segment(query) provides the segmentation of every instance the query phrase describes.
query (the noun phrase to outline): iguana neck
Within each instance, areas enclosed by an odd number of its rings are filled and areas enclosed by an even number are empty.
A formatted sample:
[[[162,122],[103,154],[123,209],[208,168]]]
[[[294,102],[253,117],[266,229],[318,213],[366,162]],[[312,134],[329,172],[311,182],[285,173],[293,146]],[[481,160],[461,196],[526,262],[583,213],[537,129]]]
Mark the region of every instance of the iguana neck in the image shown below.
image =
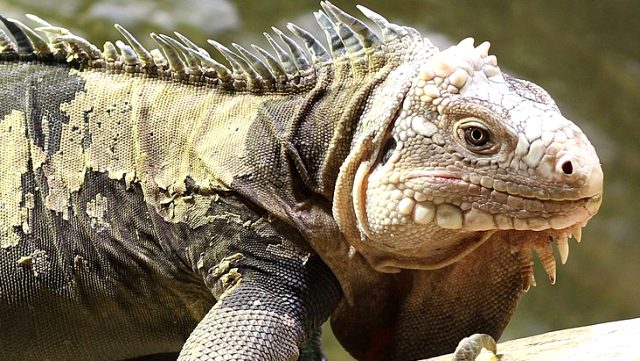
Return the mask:
[[[339,169],[350,152],[353,144],[353,138],[368,97],[378,84],[382,74],[389,70],[382,67],[376,72],[362,72],[343,58],[330,66],[325,66],[318,71],[318,81],[315,88],[304,95],[299,107],[289,118],[287,128],[282,133],[281,141],[303,182],[308,189],[330,201],[332,200]]]

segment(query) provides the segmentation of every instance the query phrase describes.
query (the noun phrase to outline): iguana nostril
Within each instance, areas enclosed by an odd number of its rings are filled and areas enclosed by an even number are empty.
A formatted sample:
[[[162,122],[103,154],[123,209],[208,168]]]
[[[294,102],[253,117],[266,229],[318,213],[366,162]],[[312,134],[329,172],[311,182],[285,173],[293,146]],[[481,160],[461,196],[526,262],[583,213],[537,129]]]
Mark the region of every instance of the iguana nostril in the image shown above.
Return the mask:
[[[563,172],[565,175],[569,175],[573,174],[573,166],[571,161],[566,161],[562,164],[561,168]]]

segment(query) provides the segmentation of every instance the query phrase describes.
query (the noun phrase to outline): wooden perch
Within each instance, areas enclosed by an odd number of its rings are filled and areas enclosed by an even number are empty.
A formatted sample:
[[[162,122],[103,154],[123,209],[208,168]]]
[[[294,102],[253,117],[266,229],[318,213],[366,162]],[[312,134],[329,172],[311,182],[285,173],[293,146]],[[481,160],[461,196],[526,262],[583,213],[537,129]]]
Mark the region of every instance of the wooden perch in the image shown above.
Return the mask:
[[[498,357],[492,357],[490,352],[484,350],[476,361],[502,360],[525,361],[541,360],[546,361],[564,360],[577,361],[601,361],[605,360],[628,361],[640,361],[640,318],[599,324],[584,327],[562,330],[514,340],[498,344]],[[452,361],[452,355],[447,355],[425,360],[427,361]]]

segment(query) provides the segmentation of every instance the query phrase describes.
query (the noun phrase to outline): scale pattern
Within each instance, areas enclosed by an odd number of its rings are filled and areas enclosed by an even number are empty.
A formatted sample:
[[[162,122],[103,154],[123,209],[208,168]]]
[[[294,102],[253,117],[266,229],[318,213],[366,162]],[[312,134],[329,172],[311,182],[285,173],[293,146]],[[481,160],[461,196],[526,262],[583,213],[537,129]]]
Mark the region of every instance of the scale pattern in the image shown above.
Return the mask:
[[[354,357],[364,360],[411,360],[449,352],[465,337],[459,356],[490,336],[466,337],[475,332],[499,337],[523,292],[533,285],[533,250],[553,283],[556,279],[555,243],[562,263],[567,261],[570,236],[580,240],[581,230],[601,206],[603,177],[596,152],[578,126],[564,118],[550,96],[535,84],[503,74],[486,41],[476,46],[470,38],[441,51],[412,28],[394,24],[367,8],[358,7],[378,30],[324,1],[315,16],[327,39],[326,45],[295,24],[286,25],[293,38],[276,28],[266,36],[273,51],[209,42],[227,61],[223,65],[183,35],[150,34],[158,49],[148,50],[122,26],[115,25],[124,39],[99,46],[31,14],[27,16],[34,26],[0,16],[8,34],[0,31],[0,345],[3,360],[114,360],[173,355],[182,360],[323,360],[319,326],[330,317],[337,338]]]

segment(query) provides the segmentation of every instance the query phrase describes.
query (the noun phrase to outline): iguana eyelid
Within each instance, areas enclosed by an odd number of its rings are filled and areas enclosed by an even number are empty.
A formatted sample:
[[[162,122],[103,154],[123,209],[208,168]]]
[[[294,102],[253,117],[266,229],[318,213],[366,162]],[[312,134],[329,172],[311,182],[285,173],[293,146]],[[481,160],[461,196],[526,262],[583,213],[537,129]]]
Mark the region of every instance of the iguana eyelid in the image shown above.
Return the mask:
[[[466,117],[456,121],[453,125],[452,132],[456,141],[463,147],[474,154],[487,155],[492,155],[498,153],[502,147],[500,142],[496,142],[497,137],[494,127],[490,126],[496,123],[492,122],[488,122],[476,117]],[[465,138],[466,130],[473,127],[481,129],[487,132],[489,138],[486,144],[478,146],[469,143]]]

